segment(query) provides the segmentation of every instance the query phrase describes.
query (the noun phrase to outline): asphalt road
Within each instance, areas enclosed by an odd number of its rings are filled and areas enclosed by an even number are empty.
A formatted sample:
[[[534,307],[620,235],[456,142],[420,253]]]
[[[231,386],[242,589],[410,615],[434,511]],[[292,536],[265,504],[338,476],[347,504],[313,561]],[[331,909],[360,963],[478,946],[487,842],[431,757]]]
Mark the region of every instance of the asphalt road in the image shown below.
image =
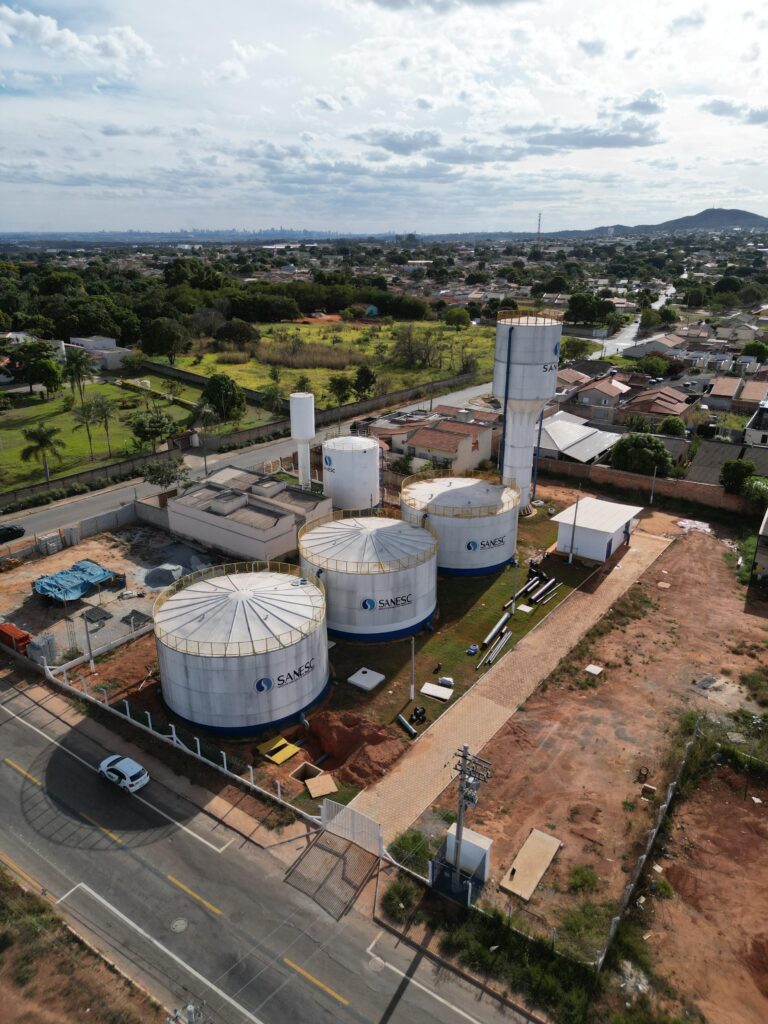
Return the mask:
[[[502,1018],[515,1024],[523,1018],[405,948],[354,910],[338,924],[301,893],[283,881],[285,866],[155,780],[134,797],[121,793],[99,778],[92,767],[108,752],[83,732],[72,728],[18,691],[6,687],[0,697],[0,857],[31,888],[42,889],[77,930],[169,1007],[206,1000],[205,1011],[212,1024],[284,1024],[298,1021],[385,1024],[482,1024]]]

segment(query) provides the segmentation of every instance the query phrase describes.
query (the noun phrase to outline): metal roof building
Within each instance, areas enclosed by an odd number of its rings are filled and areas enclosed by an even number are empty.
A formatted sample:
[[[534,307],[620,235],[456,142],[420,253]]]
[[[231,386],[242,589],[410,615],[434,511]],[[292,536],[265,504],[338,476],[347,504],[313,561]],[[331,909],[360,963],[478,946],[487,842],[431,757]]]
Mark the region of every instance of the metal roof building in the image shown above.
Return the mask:
[[[630,535],[637,524],[637,518],[644,508],[615,503],[587,496],[554,517],[552,521],[558,523],[557,553],[597,562],[605,562],[623,544],[629,544]]]

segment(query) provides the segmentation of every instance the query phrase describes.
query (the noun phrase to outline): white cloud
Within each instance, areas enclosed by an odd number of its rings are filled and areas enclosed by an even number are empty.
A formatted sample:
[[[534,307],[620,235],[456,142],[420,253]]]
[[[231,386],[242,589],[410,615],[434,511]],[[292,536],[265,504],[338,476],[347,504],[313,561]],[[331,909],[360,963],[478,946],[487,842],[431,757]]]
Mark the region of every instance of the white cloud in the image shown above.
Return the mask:
[[[689,13],[675,17],[669,24],[669,30],[675,34],[698,29],[702,27],[706,23],[706,18],[702,10],[694,10]]]
[[[80,35],[68,28],[61,28],[55,18],[36,14],[28,10],[16,10],[6,5],[0,5],[0,46],[7,48],[26,46],[39,49],[50,56],[66,60],[75,60],[91,66],[110,65],[125,72],[131,62],[147,62],[153,57],[152,47],[146,42],[129,26],[119,26],[108,29],[105,33]]]
[[[605,41],[599,38],[594,38],[590,39],[580,39],[577,44],[584,54],[590,57],[596,57],[604,54],[606,47]]]

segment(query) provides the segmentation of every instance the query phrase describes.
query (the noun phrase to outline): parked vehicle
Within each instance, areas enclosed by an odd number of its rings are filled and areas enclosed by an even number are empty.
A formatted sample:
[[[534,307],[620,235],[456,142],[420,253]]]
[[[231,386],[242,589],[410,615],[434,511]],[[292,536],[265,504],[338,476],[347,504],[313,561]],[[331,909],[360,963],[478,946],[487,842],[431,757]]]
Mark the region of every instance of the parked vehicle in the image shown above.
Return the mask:
[[[17,524],[2,524],[0,527],[0,543],[5,543],[19,538],[25,535],[25,529]]]

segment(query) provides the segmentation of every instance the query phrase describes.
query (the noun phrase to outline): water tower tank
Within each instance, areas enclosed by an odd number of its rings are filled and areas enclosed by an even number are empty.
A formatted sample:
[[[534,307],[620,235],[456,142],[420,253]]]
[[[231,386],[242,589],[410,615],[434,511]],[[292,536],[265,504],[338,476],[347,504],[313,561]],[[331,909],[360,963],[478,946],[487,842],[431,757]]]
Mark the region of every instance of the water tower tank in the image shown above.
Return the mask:
[[[297,441],[298,470],[299,482],[302,487],[311,487],[310,454],[309,446],[315,435],[314,395],[310,392],[296,392],[291,394],[289,399],[291,432],[292,438]]]
[[[174,714],[210,732],[245,735],[296,717],[323,695],[329,680],[324,591],[316,579],[300,575],[299,568],[278,563],[253,562],[213,566],[182,578],[158,597],[154,607],[154,623],[163,698]]]
[[[335,509],[358,511],[367,510],[378,506],[380,502],[380,466],[381,450],[377,441],[367,437],[345,436],[326,440],[323,444],[323,479],[325,495],[331,498]]]
[[[502,403],[504,417],[499,456],[503,484],[515,484],[519,490],[521,507],[526,507],[530,499],[530,487],[537,423],[540,413],[555,394],[559,359],[562,326],[559,320],[541,316],[518,316],[508,311],[500,310],[497,319],[493,387],[494,397]]]
[[[483,479],[432,475],[421,475],[406,479],[401,490],[401,516],[404,521],[417,525],[429,524],[439,539],[437,563],[438,571],[447,575],[481,576],[502,569],[515,555],[519,496],[515,487],[497,484]]]
[[[376,642],[407,636],[416,632],[431,620],[436,606],[436,567],[437,539],[430,530],[405,523],[397,519],[380,516],[344,518],[337,515],[308,525],[299,532],[299,549],[302,571],[316,574],[325,588],[328,612],[328,630],[337,635],[364,642]]]

